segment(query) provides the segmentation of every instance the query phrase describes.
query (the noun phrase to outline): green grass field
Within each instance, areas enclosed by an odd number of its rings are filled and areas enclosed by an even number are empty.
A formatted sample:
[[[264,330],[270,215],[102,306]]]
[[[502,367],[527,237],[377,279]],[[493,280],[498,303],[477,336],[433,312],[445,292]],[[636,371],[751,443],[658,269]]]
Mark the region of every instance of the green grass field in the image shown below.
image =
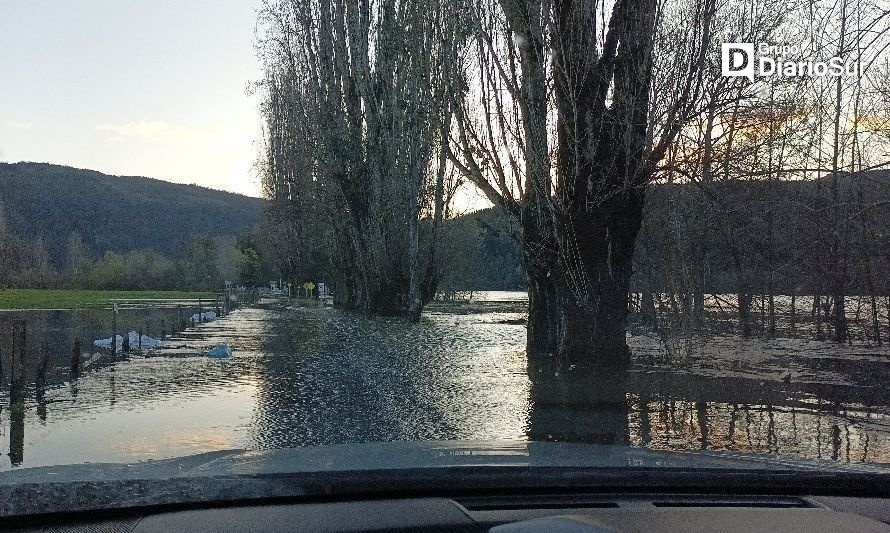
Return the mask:
[[[0,291],[0,309],[69,309],[107,305],[111,299],[181,299],[214,298],[214,294],[205,292],[163,291],[122,291],[88,290],[5,289]]]

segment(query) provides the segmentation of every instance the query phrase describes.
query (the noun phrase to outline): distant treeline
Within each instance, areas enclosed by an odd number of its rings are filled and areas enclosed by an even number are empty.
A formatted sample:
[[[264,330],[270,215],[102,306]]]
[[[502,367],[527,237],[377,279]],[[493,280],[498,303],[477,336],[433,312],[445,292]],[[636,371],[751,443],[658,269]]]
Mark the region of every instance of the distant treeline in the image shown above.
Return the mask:
[[[218,290],[228,281],[247,285],[262,284],[278,277],[278,273],[265,264],[253,231],[260,218],[263,200],[189,185],[180,185],[148,178],[109,176],[98,172],[54,165],[33,163],[0,164],[0,287],[117,289],[122,290],[176,289],[183,290]]]
[[[828,259],[833,240],[830,231],[831,177],[813,181],[739,181],[704,184],[654,184],[647,193],[644,220],[634,259],[632,291],[679,294],[738,293],[740,282],[744,292],[754,294],[827,294],[834,272]],[[47,182],[19,183],[14,210],[0,202],[0,287],[216,290],[227,280],[243,285],[263,285],[279,276],[294,282],[333,279],[331,249],[323,234],[281,242],[287,228],[275,227],[274,212],[256,213],[261,226],[250,228],[251,217],[241,211],[242,226],[231,235],[190,234],[191,228],[151,235],[154,225],[146,223],[152,238],[125,245],[124,238],[138,214],[91,226],[84,217],[49,234],[46,230],[16,231],[16,227],[48,227],[58,223],[20,218],[35,211],[21,206],[26,196],[35,205],[49,206],[52,202],[34,192],[39,184],[58,189],[63,166],[29,165],[0,165],[0,182],[8,189],[12,178],[3,170],[17,166],[16,177],[44,168]],[[441,229],[440,291],[492,290],[522,290],[527,286],[515,221],[495,209],[487,209],[445,219]],[[845,285],[849,294],[890,295],[890,172],[876,171],[838,177],[838,187],[843,249],[837,251],[845,257]],[[180,220],[203,209],[209,225],[224,225],[226,203],[197,203],[194,209],[188,194],[168,209],[154,208],[159,220]],[[107,198],[75,191],[91,172],[66,169],[73,177],[68,195],[78,195],[78,211],[101,203]],[[134,179],[146,197],[173,185],[142,178]],[[219,192],[226,200],[251,206],[255,200]],[[120,248],[96,250],[96,243],[118,240]],[[429,232],[429,220],[423,219],[420,231]],[[92,237],[92,247],[81,231],[84,227]],[[212,196],[218,192],[190,187]],[[11,214],[20,220],[10,224]]]
[[[644,221],[635,252],[632,290],[677,294],[738,292],[740,279],[747,292],[759,294],[827,294],[834,273],[828,260],[833,238],[830,231],[831,177],[813,181],[757,181],[704,184],[654,184],[647,192]],[[890,176],[890,172],[876,171],[838,177],[841,210],[843,254],[846,263],[845,284],[849,294],[890,295]],[[520,250],[508,218],[489,208],[447,221],[450,249],[441,284],[445,290],[517,289],[525,287]]]
[[[887,273],[890,268],[890,171],[871,171],[854,175],[842,174],[836,178],[826,177],[816,180],[767,180],[682,184],[656,184],[648,192],[643,226],[636,248],[633,288],[638,292],[649,291],[679,294],[710,293],[793,294],[828,294],[840,276],[847,295],[890,295],[890,283]],[[842,257],[840,266],[830,259],[834,255]]]
[[[4,267],[0,270],[0,288],[63,288],[82,289],[215,291],[224,287],[224,281],[250,286],[263,285],[278,274],[261,260],[250,232],[237,237],[197,235],[190,238],[176,256],[167,256],[145,247],[121,253],[110,250],[97,257],[90,253],[85,246],[79,232],[73,231],[68,238],[63,262],[51,261],[44,239],[26,240],[9,231],[0,214],[0,258]]]
[[[57,269],[63,268],[68,260],[69,236],[76,231],[88,256],[97,257],[108,251],[123,254],[135,249],[148,249],[169,258],[179,257],[194,235],[220,236],[241,234],[258,223],[264,200],[191,185],[176,184],[143,177],[111,176],[94,171],[41,163],[0,164],[0,204],[8,230],[30,244],[43,239],[42,251],[51,265]]]

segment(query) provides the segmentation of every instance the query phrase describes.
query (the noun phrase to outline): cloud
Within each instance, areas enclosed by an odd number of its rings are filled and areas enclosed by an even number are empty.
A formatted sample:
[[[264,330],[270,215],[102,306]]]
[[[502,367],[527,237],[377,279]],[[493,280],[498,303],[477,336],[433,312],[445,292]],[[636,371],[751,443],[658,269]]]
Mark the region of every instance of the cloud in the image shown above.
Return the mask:
[[[160,121],[133,121],[121,124],[101,124],[95,127],[100,130],[113,132],[117,135],[108,140],[120,140],[120,137],[133,137],[145,140],[173,143],[183,143],[191,141],[200,135],[186,126]]]
[[[30,122],[12,121],[7,121],[6,126],[12,129],[25,130],[32,129],[34,125]]]

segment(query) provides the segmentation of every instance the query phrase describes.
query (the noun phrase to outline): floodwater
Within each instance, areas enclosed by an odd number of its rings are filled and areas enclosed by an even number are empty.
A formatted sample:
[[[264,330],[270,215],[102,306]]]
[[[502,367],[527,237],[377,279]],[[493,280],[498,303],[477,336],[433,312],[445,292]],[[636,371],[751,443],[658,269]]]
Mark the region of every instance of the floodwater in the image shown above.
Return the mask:
[[[66,313],[0,315],[0,322],[28,318],[31,329],[30,351],[50,350],[46,384],[30,379],[23,404],[9,405],[9,354],[0,354],[3,365],[0,390],[0,469],[84,462],[129,462],[233,448],[273,448],[336,443],[428,439],[573,439],[602,436],[601,426],[629,445],[665,449],[701,449],[747,451],[847,462],[890,463],[890,352],[887,347],[850,346],[810,340],[745,340],[729,335],[667,343],[653,334],[628,336],[635,356],[616,410],[579,405],[554,410],[537,400],[526,370],[524,325],[507,323],[523,314],[521,294],[488,294],[473,304],[433,304],[418,324],[321,307],[286,308],[274,305],[239,309],[226,317],[168,337],[164,347],[141,354],[100,356],[74,376],[69,366],[71,330],[100,339],[108,326]],[[173,320],[160,312],[131,319],[144,325],[146,335]],[[232,357],[214,360],[200,354],[223,341],[231,346]],[[84,351],[94,351],[85,337]]]

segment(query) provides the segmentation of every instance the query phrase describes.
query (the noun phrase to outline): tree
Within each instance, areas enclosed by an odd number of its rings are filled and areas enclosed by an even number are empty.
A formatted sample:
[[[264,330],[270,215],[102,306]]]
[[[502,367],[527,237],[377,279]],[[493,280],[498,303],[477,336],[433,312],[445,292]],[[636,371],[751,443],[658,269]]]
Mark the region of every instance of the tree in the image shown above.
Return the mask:
[[[481,75],[480,87],[465,90],[458,108],[451,161],[493,202],[521,220],[524,256],[529,282],[528,350],[532,371],[553,375],[591,367],[623,368],[628,354],[625,339],[628,291],[635,243],[642,219],[645,189],[681,126],[693,116],[700,92],[701,70],[709,43],[714,4],[710,1],[692,2],[685,6],[692,15],[674,21],[681,33],[680,46],[658,52],[671,53],[672,69],[655,89],[657,98],[651,98],[659,13],[655,0],[618,0],[609,11],[599,2],[570,0],[548,3],[535,0],[504,0],[497,4],[484,1],[475,13],[478,34],[474,55],[468,61],[466,77]]]
[[[0,270],[0,288],[5,288],[13,286],[20,281],[19,278],[24,265],[24,252],[22,244],[19,240],[8,228],[4,206],[2,201],[0,201],[0,262],[3,266]]]
[[[421,265],[420,223],[425,194],[435,194],[433,224],[441,223],[444,167],[437,173],[434,158],[436,140],[449,112],[443,96],[449,91],[460,10],[449,2],[379,0],[368,2],[346,1],[292,0],[265,5],[263,19],[267,32],[261,46],[267,68],[265,113],[267,125],[267,145],[263,163],[265,190],[273,205],[275,224],[293,239],[280,260],[291,270],[300,251],[298,245],[310,227],[333,249],[338,304],[384,314],[402,314],[416,320],[430,292],[427,280],[434,271]]]
[[[75,230],[70,235],[68,240],[67,255],[67,273],[70,283],[76,288],[80,288],[83,283],[91,265],[89,253],[79,232]]]
[[[186,286],[190,290],[201,290],[210,291],[219,289],[223,285],[223,281],[220,269],[220,253],[219,246],[214,238],[207,236],[198,236],[191,240],[184,251],[182,260],[183,276]]]

